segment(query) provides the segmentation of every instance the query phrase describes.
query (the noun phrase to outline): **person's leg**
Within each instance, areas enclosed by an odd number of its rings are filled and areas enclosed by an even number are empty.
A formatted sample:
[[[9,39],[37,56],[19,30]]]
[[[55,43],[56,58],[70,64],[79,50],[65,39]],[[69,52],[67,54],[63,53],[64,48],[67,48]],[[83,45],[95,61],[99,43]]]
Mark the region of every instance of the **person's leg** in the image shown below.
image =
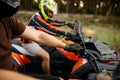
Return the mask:
[[[39,50],[37,57],[38,56],[42,58],[42,68],[44,73],[49,74],[50,74],[50,59],[49,55],[45,50],[41,48],[40,52]]]
[[[39,78],[40,79],[33,77],[23,74],[16,72],[8,70],[2,69],[0,69],[0,74],[1,72],[0,76],[0,80],[43,80],[42,76],[41,79]]]
[[[30,54],[28,55],[32,55],[40,57],[42,60],[42,68],[44,73],[49,74],[50,74],[50,59],[49,54],[36,43],[34,42],[30,43],[23,44],[23,46]]]
[[[92,73],[88,75],[88,79],[86,80],[112,80],[112,78],[109,74],[101,73]]]

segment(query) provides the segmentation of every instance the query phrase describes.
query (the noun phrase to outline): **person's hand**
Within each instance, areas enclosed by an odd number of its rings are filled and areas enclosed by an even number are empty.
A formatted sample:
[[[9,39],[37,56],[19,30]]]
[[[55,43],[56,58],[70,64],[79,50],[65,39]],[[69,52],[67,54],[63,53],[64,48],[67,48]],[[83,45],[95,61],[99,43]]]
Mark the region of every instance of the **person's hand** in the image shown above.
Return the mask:
[[[74,23],[71,23],[67,21],[65,21],[65,25],[66,25],[72,29],[74,28]]]
[[[76,36],[76,34],[72,32],[67,32],[66,31],[65,36],[69,37]]]
[[[67,26],[70,27],[72,30],[74,28],[74,24],[73,23],[69,23],[68,21]]]
[[[78,52],[82,49],[84,49],[78,44],[76,43],[72,44],[68,44],[67,42],[65,49],[66,50],[73,52]]]
[[[70,32],[68,32],[64,35],[66,35],[66,40],[71,40],[75,42],[76,43],[80,43],[81,42],[81,38],[74,33]]]

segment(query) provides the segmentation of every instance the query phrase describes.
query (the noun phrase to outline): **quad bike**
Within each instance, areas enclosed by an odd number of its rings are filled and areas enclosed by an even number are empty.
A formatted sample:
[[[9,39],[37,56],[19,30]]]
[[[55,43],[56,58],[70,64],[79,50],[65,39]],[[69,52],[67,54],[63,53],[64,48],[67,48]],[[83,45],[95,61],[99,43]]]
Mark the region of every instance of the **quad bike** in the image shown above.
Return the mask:
[[[112,74],[114,70],[115,69],[117,64],[119,63],[119,58],[118,60],[117,56],[110,56],[106,58],[108,59],[104,58],[104,54],[100,54],[102,53],[99,48],[97,48],[94,42],[92,44],[92,41],[84,40],[82,29],[82,27],[79,21],[76,21],[74,26],[74,30],[71,32],[74,32],[76,36],[80,38],[80,43],[77,38],[76,40],[70,37],[69,36],[61,40],[66,43],[67,42],[73,43],[73,41],[78,43],[82,45],[83,49],[78,52],[70,52],[65,50],[61,48],[56,48],[47,46],[47,48],[44,48],[49,52],[50,58],[50,65],[51,75],[63,77],[65,79],[71,79],[69,78],[75,79],[79,79],[86,80],[89,74],[92,73],[97,73],[102,72],[110,74]],[[40,62],[40,58],[32,57],[33,56],[28,56],[18,53],[24,53],[24,51],[25,51],[20,42],[19,41],[17,42],[16,40],[16,42],[12,44],[12,48],[13,54],[12,52],[13,61],[16,65],[20,73],[21,72],[26,74],[33,73],[40,74],[44,74],[41,67]],[[21,52],[21,49],[19,51],[19,48],[22,48],[23,49]],[[114,53],[112,53],[116,55],[118,54]],[[20,46],[18,47],[15,46]],[[108,55],[110,54],[109,52]]]

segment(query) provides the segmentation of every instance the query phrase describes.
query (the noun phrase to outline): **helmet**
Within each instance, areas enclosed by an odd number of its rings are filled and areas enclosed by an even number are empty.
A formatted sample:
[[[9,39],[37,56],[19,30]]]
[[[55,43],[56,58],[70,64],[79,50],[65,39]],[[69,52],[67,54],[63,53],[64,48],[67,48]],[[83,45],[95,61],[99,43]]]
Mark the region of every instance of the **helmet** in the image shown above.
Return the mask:
[[[48,20],[52,18],[54,14],[55,16],[57,13],[57,8],[58,10],[57,3],[53,0],[41,0],[41,2],[39,4],[39,8],[42,15],[45,20]],[[50,16],[48,13],[48,11],[52,13]]]
[[[0,0],[0,10],[2,10],[0,13],[0,17],[10,17],[15,14],[18,10],[20,5],[20,0]]]
[[[18,7],[19,5],[20,7],[20,0],[0,0],[3,2],[14,8]]]

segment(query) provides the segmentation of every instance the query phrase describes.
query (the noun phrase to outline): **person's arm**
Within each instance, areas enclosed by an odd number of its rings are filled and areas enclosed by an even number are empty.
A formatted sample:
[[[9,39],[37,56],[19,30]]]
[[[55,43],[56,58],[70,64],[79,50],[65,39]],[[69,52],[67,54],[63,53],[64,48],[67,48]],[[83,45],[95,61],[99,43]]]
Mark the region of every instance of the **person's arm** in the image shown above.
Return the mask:
[[[34,78],[26,75],[24,75],[17,72],[9,71],[9,70],[0,69],[0,72],[1,74],[0,74],[0,80],[38,80],[37,78]],[[41,79],[41,80],[43,80]],[[40,79],[39,79],[40,80]]]
[[[65,26],[67,21],[59,21],[55,19],[51,20],[48,20],[48,24],[49,23],[53,25],[58,27]]]
[[[48,23],[53,25],[59,27],[67,25],[69,28],[73,29],[74,27],[74,23],[71,23],[67,21],[63,21],[53,20],[49,20]]]
[[[60,28],[58,28],[57,26],[55,26],[45,21],[41,16],[35,15],[29,20],[28,26],[30,26],[35,29],[41,30],[49,34],[56,36],[63,35],[64,36],[65,35],[65,32],[60,29]],[[57,24],[59,25],[60,23],[57,23],[55,22]],[[54,21],[53,21],[54,22]]]
[[[21,35],[23,37],[34,41],[40,44],[46,45],[49,46],[63,48],[69,51],[76,52],[77,50],[77,52],[81,50],[83,48],[78,44],[74,43],[70,44],[72,43],[67,43],[67,44],[63,42],[55,37],[44,32],[30,28],[31,27],[26,26],[26,27],[24,31]]]
[[[26,26],[26,27],[25,31],[21,34],[22,37],[35,41],[38,43],[50,46],[54,47],[65,48],[66,44],[62,42],[58,39],[53,36],[50,35],[44,32],[30,28],[31,27]]]

